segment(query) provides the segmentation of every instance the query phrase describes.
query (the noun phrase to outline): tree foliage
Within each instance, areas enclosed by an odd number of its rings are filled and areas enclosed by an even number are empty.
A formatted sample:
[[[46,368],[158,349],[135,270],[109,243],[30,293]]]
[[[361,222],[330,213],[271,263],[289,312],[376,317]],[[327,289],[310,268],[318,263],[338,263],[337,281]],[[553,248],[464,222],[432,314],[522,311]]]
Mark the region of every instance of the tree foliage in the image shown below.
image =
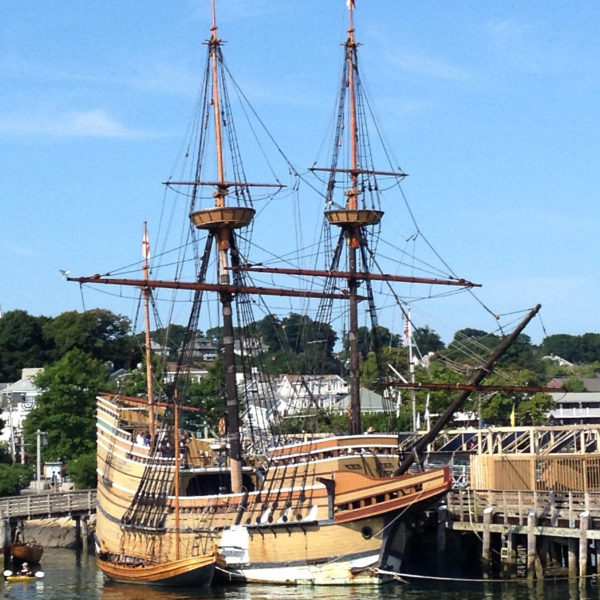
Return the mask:
[[[43,459],[73,460],[94,453],[94,415],[96,393],[110,388],[109,366],[130,370],[124,392],[140,396],[146,393],[145,369],[133,369],[142,359],[143,338],[131,334],[129,320],[105,310],[96,309],[83,312],[70,311],[53,318],[32,316],[21,310],[7,312],[0,321],[0,380],[16,381],[24,367],[46,367],[36,382],[44,390],[25,424],[26,443],[35,446],[35,434],[38,429],[47,433],[48,445],[43,448]],[[337,334],[330,325],[295,312],[283,318],[269,315],[235,332],[240,335],[259,338],[268,349],[261,358],[266,372],[274,376],[284,373],[343,373],[348,354],[348,337],[342,336],[341,351],[336,352]],[[502,359],[499,372],[488,378],[485,383],[542,386],[553,376],[562,376],[569,391],[583,391],[582,377],[592,377],[600,372],[600,333],[589,333],[579,336],[560,334],[546,337],[540,346],[533,345],[527,335],[521,334]],[[420,357],[433,352],[431,364],[416,367],[416,380],[455,383],[467,381],[503,338],[479,329],[467,328],[457,331],[447,348],[435,331],[426,326],[414,329],[413,336]],[[375,330],[362,326],[358,332],[359,350],[362,356],[361,385],[379,391],[382,380],[392,376],[387,366],[391,364],[405,379],[409,379],[408,351],[401,343],[401,336],[379,325]],[[527,395],[497,392],[489,395],[473,395],[463,408],[478,413],[487,424],[508,425],[513,410],[517,424],[541,424],[553,402],[544,394]],[[209,376],[196,383],[182,382],[178,391],[188,404],[201,409],[199,413],[185,418],[190,426],[202,427],[205,420],[213,429],[225,412],[223,363],[219,357],[209,369]],[[417,408],[423,415],[426,405],[430,413],[440,413],[452,400],[456,393],[446,390],[434,391],[418,390],[415,395]],[[175,358],[185,336],[185,326],[175,325],[152,332],[152,339],[169,348],[169,359]],[[400,418],[395,425],[410,424],[410,392],[403,391]],[[346,415],[332,417],[326,428],[343,433],[347,430]],[[223,327],[217,326],[205,333],[218,347],[222,342]],[[554,354],[572,362],[575,366],[560,366],[551,361],[540,361],[541,357]],[[154,356],[153,365],[157,380],[161,380],[165,358]],[[373,427],[382,431],[385,424],[373,416]]]
[[[25,440],[30,446],[36,443],[36,433],[39,429],[47,434],[47,444],[43,449],[41,457],[45,460],[70,460],[83,454],[92,452],[95,448],[95,417],[96,395],[101,391],[108,391],[110,387],[109,372],[106,364],[90,357],[80,349],[69,350],[59,361],[46,369],[36,377],[36,385],[44,391],[38,396],[35,408],[29,414],[24,425]]]
[[[17,464],[11,465],[0,463],[0,496],[8,496],[17,495],[20,490],[28,486],[32,475],[33,470],[29,465]]]
[[[20,378],[21,370],[25,367],[42,367],[47,361],[49,351],[53,343],[44,336],[44,325],[48,321],[48,317],[35,317],[22,310],[16,310],[5,313],[0,320],[0,381],[14,381]]]
[[[421,355],[426,355],[431,352],[437,352],[443,349],[445,345],[438,334],[427,326],[415,328],[413,332],[413,339]]]
[[[129,368],[139,360],[139,348],[134,338],[130,336],[130,323],[128,319],[103,309],[94,309],[82,313],[71,311],[63,313],[45,324],[44,331],[47,337],[53,340],[54,347],[50,359],[57,360],[76,347],[100,361],[111,362],[115,368]]]
[[[97,474],[96,469],[97,459],[96,452],[91,452],[83,454],[67,463],[67,472],[71,480],[74,482],[76,489],[86,489],[95,488],[97,484]]]
[[[579,336],[564,334],[557,334],[546,337],[542,342],[541,349],[544,355],[556,355],[572,363],[579,364],[588,364],[593,362],[600,361],[600,333],[587,333]]]

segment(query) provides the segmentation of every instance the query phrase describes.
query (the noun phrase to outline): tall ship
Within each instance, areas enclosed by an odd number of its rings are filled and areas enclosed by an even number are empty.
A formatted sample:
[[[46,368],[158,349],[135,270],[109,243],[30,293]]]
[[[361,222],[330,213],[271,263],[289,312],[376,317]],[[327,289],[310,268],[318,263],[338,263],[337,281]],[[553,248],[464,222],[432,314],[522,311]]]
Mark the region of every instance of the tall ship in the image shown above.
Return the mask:
[[[451,486],[447,467],[426,470],[413,467],[418,448],[409,456],[399,456],[397,433],[365,432],[362,425],[359,340],[359,305],[366,307],[374,334],[379,328],[375,286],[420,285],[468,289],[475,285],[461,278],[427,278],[388,273],[379,269],[375,244],[384,227],[383,191],[394,190],[406,174],[399,169],[377,169],[373,163],[366,116],[369,105],[363,95],[354,25],[354,2],[348,2],[349,22],[330,160],[326,166],[313,166],[311,172],[324,187],[322,241],[317,251],[322,268],[299,266],[274,247],[272,264],[252,259],[249,239],[259,217],[254,196],[269,198],[284,187],[280,182],[249,181],[242,160],[245,148],[238,140],[230,103],[229,70],[224,61],[213,0],[211,29],[194,142],[185,151],[191,164],[180,178],[170,177],[165,186],[186,202],[186,246],[192,249],[193,276],[187,281],[179,274],[171,280],[152,278],[154,268],[146,244],[140,279],[98,275],[69,279],[85,284],[139,287],[146,312],[145,354],[147,391],[144,395],[101,394],[97,401],[98,498],[96,536],[98,565],[107,577],[119,581],[147,584],[207,584],[215,580],[288,584],[376,584],[392,579],[400,569],[405,547],[405,523],[441,498]],[[298,433],[286,431],[286,415],[265,364],[267,352],[256,351],[257,329],[253,309],[258,306],[267,315],[262,322],[277,321],[268,304],[282,299],[316,304],[312,343],[328,345],[334,315],[344,314],[348,390],[348,431],[342,435],[318,434],[307,425]],[[154,372],[149,320],[155,294],[165,290],[182,291],[192,297],[191,309],[176,367],[168,381]],[[216,408],[191,397],[191,374],[203,310],[216,307],[222,342],[218,352],[223,375],[222,403]],[[315,417],[324,412],[311,395],[310,375],[318,372],[319,349],[306,353],[306,361],[294,384],[306,392],[308,412]],[[200,423],[217,409],[219,419],[214,435],[206,435]],[[283,201],[278,227],[293,229]],[[494,357],[478,381],[493,367]]]

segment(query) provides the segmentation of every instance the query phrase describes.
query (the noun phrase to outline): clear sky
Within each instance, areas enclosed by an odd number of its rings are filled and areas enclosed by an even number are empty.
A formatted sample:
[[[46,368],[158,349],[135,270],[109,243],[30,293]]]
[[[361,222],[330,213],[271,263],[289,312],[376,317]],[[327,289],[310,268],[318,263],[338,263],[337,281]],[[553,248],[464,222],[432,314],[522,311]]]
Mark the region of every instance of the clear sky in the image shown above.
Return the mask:
[[[549,334],[597,332],[600,286],[598,278],[600,159],[600,5],[596,0],[502,1],[356,0],[355,23],[363,73],[387,137],[403,169],[410,174],[403,188],[423,231],[459,275],[484,285],[477,295],[497,313],[511,313],[542,303],[541,319],[526,331],[537,342]],[[32,314],[54,316],[66,311],[102,306],[127,315],[130,310],[105,293],[82,297],[79,286],[63,281],[59,269],[69,269],[73,275],[88,275],[138,261],[142,222],[155,223],[163,196],[162,184],[176,161],[197,95],[210,25],[210,0],[108,2],[104,0],[78,2],[3,0],[0,27],[0,175],[2,182],[2,232],[0,236],[0,304],[4,312],[21,308]],[[345,39],[347,13],[345,0],[217,0],[218,20],[228,66],[286,154],[302,169],[313,163],[327,127],[339,79],[340,45]],[[491,331],[494,325],[482,311],[449,319],[451,330],[470,325]]]

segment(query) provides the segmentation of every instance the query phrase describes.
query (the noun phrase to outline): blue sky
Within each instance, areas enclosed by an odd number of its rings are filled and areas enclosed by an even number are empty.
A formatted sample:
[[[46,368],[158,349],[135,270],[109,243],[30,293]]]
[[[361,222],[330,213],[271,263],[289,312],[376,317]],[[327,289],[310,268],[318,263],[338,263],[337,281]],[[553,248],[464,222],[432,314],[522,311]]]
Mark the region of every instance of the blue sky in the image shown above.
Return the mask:
[[[497,314],[509,314],[542,303],[541,318],[526,330],[535,342],[550,334],[598,332],[599,168],[600,5],[592,1],[515,2],[469,1],[453,3],[394,0],[357,0],[355,20],[362,70],[388,140],[400,165],[410,176],[402,186],[423,232],[459,276],[484,284],[476,295]],[[0,246],[0,304],[4,312],[21,308],[35,315],[55,316],[61,312],[101,306],[129,316],[132,304],[104,293],[81,293],[78,285],[63,281],[58,269],[69,269],[74,276],[104,272],[138,260],[142,223],[156,224],[163,198],[163,185],[178,157],[198,92],[210,21],[210,1],[43,2],[4,0],[0,33],[0,175],[3,183]],[[293,163],[304,169],[314,162],[329,122],[339,76],[341,44],[345,38],[347,13],[344,0],[220,0],[216,10],[227,63],[250,101]],[[495,328],[488,315],[475,304],[466,310],[450,302],[441,322],[436,320],[434,308],[420,312],[418,324],[428,324],[446,339],[461,327]]]

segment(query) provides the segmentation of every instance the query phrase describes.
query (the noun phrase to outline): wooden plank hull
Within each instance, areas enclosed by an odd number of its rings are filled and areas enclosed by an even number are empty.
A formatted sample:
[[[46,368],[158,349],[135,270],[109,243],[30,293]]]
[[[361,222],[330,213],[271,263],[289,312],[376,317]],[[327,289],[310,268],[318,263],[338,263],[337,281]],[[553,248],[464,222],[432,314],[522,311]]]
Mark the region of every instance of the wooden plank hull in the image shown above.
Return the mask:
[[[280,527],[278,531],[267,532],[263,529],[235,526],[223,532],[220,549],[225,559],[225,564],[217,569],[217,578],[240,582],[280,584],[312,584],[317,585],[378,584],[388,579],[379,575],[377,569],[382,566],[399,568],[404,550],[404,528],[401,523],[392,523],[382,518],[366,519],[347,525],[325,522],[303,527]]]
[[[274,583],[371,584],[383,581],[376,569],[396,570],[400,568],[403,550],[402,521],[442,496],[451,487],[447,468],[396,477],[391,476],[395,466],[395,435],[342,436],[289,444],[272,450],[262,481],[249,481],[247,494],[217,493],[216,487],[228,482],[228,466],[205,455],[199,461],[189,455],[179,481],[180,495],[175,497],[175,459],[158,456],[134,443],[134,430],[127,423],[135,418],[135,429],[144,427],[141,411],[119,417],[118,399],[100,398],[98,413],[98,504],[96,533],[101,553],[145,557],[167,564],[177,556],[205,555],[219,551],[225,560],[216,571],[230,580]],[[151,489],[146,484],[147,480],[154,482]]]
[[[111,562],[97,556],[97,564],[107,578],[120,583],[161,585],[166,586],[195,585],[211,585],[213,578],[217,558],[215,554],[195,557],[149,565],[128,563],[127,564]]]
[[[10,545],[10,552],[13,557],[21,561],[37,564],[39,563],[43,554],[43,548],[40,544],[34,543],[14,543]]]

